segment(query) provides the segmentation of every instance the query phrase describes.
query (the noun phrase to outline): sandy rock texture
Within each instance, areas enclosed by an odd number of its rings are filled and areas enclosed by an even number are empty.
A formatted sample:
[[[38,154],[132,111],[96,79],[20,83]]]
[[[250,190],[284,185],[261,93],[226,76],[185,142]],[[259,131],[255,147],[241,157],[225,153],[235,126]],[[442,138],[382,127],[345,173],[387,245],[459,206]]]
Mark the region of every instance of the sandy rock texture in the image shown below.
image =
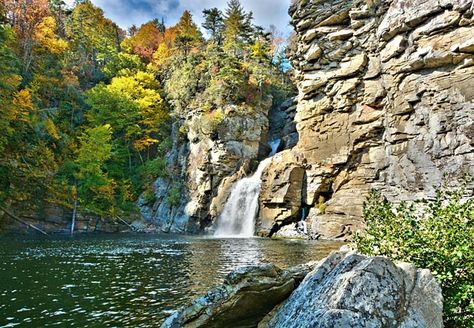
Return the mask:
[[[296,32],[290,46],[290,58],[295,69],[299,92],[295,119],[299,140],[296,146],[277,155],[264,173],[260,201],[259,234],[265,236],[272,235],[285,225],[305,219],[314,238],[349,239],[354,231],[363,227],[361,219],[363,203],[370,189],[377,188],[391,201],[411,200],[432,195],[434,186],[441,184],[444,178],[453,181],[467,173],[474,174],[474,4],[472,0],[295,0],[289,10]]]

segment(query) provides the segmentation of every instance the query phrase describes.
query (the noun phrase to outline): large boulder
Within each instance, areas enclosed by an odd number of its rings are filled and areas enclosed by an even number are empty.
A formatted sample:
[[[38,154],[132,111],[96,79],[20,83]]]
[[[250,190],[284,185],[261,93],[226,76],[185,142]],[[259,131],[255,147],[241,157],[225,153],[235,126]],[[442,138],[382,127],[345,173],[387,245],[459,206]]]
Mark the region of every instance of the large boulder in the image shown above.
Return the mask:
[[[223,284],[209,291],[206,295],[195,300],[191,305],[172,315],[162,324],[161,328],[192,327],[204,327],[208,328],[237,327],[243,328],[248,327],[254,327],[277,305],[286,299],[311,269],[312,265],[304,265],[283,271],[272,264],[265,264],[260,266],[242,267],[227,275]]]
[[[383,257],[369,257],[351,252],[338,252],[332,254],[318,264],[286,301],[279,308],[269,321],[259,326],[277,328],[333,327],[344,328],[356,327],[431,328],[443,327],[442,316],[442,300],[441,288],[428,269],[417,269],[411,264],[402,264],[396,265],[388,259]]]

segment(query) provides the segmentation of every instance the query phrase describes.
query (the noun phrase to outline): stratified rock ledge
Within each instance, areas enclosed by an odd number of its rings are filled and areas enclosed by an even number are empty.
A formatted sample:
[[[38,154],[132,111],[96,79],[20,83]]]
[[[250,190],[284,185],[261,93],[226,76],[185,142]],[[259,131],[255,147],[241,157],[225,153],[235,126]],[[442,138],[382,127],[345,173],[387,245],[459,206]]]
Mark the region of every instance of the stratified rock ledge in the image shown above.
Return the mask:
[[[318,263],[306,265],[283,271],[270,264],[241,268],[228,275],[223,285],[212,290],[205,296],[197,299],[191,305],[168,318],[161,327],[269,327],[295,328],[320,327],[375,327],[432,328],[443,327],[442,316],[443,300],[440,286],[428,269],[416,269],[412,264],[395,264],[385,257],[369,257],[353,252],[334,252]],[[299,283],[304,275],[305,279]]]

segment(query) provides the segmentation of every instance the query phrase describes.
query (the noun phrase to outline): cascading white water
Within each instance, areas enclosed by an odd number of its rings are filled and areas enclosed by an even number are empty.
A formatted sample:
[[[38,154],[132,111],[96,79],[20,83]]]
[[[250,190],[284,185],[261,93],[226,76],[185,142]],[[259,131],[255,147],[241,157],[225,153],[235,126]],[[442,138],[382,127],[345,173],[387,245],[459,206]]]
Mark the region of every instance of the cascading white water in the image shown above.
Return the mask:
[[[235,184],[225,205],[222,213],[218,219],[217,227],[214,235],[220,237],[239,237],[244,238],[253,236],[255,231],[255,220],[258,210],[258,201],[261,184],[261,177],[263,172],[270,162],[272,157],[277,151],[280,144],[280,140],[276,140],[269,143],[272,149],[270,156],[261,162],[256,171],[251,177],[247,177],[240,180]]]

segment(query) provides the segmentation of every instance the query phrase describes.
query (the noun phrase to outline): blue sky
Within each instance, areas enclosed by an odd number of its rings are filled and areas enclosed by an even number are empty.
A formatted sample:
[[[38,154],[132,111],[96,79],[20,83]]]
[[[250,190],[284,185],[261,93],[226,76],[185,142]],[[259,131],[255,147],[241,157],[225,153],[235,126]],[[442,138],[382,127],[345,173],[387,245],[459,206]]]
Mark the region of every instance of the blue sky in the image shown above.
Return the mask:
[[[123,28],[129,27],[133,24],[139,26],[143,23],[151,19],[164,17],[166,25],[174,25],[178,20],[184,10],[189,9],[193,15],[194,20],[200,25],[202,22],[202,10],[208,8],[216,7],[222,10],[225,9],[227,1],[223,0],[92,0],[93,3],[103,9],[107,17],[111,19]],[[287,35],[292,31],[289,25],[289,17],[287,13],[291,0],[240,0],[245,9],[254,13],[255,23],[267,29],[272,24],[276,26],[280,31]],[[65,0],[70,4],[74,2],[73,0]]]

